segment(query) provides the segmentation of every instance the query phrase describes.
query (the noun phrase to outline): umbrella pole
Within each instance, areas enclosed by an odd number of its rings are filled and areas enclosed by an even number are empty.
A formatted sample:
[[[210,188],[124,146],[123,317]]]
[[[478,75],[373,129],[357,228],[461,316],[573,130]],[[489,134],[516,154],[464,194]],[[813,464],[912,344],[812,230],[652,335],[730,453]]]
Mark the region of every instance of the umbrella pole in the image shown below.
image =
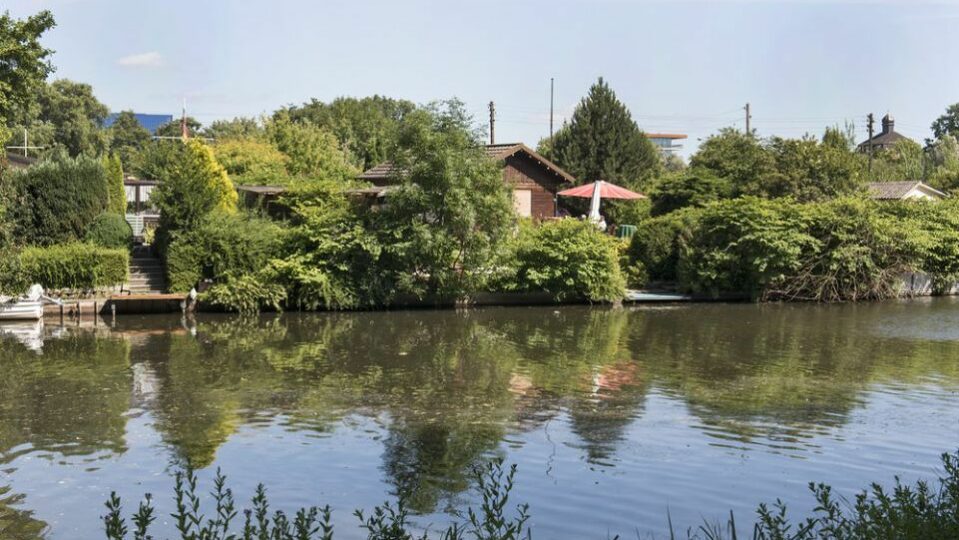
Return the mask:
[[[589,215],[589,219],[596,222],[600,221],[600,216],[601,186],[602,181],[595,181],[591,202]]]

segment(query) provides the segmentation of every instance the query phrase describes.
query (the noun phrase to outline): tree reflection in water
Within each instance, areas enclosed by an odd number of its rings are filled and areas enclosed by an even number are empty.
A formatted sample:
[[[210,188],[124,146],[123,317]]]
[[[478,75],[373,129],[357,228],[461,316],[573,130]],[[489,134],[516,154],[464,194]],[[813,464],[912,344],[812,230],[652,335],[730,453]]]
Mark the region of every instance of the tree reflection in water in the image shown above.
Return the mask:
[[[543,308],[264,316],[251,319],[203,315],[192,333],[164,319],[135,319],[109,331],[73,329],[63,337],[46,339],[41,355],[6,340],[0,347],[0,462],[13,463],[22,454],[43,452],[58,456],[111,456],[126,452],[125,429],[130,414],[149,413],[153,428],[170,451],[171,464],[214,465],[218,449],[243,427],[280,425],[289,430],[333,433],[350,415],[372,418],[384,426],[381,470],[394,494],[408,497],[410,508],[420,513],[453,509],[470,483],[472,469],[493,455],[505,453],[502,442],[512,435],[540,429],[550,420],[565,420],[586,463],[614,467],[629,426],[643,416],[651,391],[682,402],[700,429],[718,444],[777,446],[799,451],[816,435],[843,426],[869,389],[885,383],[958,385],[959,364],[946,360],[959,356],[959,337],[936,325],[958,310],[949,302],[847,306],[706,305],[659,309]],[[0,485],[0,524],[36,537],[44,526],[19,508],[29,505]],[[887,331],[906,324],[922,335]]]

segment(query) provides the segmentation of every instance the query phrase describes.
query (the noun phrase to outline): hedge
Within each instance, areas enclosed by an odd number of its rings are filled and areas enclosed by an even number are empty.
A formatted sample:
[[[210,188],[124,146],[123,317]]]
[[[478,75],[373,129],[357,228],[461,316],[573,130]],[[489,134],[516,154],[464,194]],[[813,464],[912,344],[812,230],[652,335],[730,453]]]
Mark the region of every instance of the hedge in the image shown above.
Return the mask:
[[[84,243],[74,243],[44,247],[30,247],[23,249],[19,256],[22,275],[24,280],[29,283],[40,283],[45,289],[58,290],[88,290],[112,287],[125,283],[128,279],[129,255],[127,250],[106,248]]]
[[[7,171],[5,181],[10,183],[16,203],[10,206],[8,218],[13,221],[15,241],[21,245],[53,245],[77,241],[83,238],[89,226],[108,206],[109,196],[104,168],[100,160],[86,157],[70,158],[60,157],[17,171]]]
[[[169,245],[165,254],[165,260],[168,284],[170,291],[184,292],[195,286],[200,280],[206,278],[218,280],[229,274],[238,275],[256,272],[263,269],[272,258],[278,257],[286,237],[284,228],[272,221],[241,213],[233,214],[214,212],[206,218],[197,230],[181,234]]]
[[[86,241],[102,247],[115,248],[127,248],[132,245],[133,239],[133,232],[131,227],[123,215],[112,213],[104,213],[99,215],[96,219],[88,228],[85,237]]]

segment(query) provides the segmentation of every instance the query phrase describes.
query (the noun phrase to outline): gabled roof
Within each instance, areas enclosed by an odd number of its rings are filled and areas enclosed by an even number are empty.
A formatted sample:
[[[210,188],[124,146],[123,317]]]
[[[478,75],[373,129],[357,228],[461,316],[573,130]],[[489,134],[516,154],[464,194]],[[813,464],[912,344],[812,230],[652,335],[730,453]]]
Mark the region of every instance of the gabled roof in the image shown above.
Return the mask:
[[[918,189],[934,197],[941,198],[947,198],[946,194],[927,185],[920,181],[910,180],[912,181],[874,182],[867,184],[867,189],[871,198],[879,200],[902,200],[913,190]]]
[[[509,143],[507,144],[491,144],[484,147],[486,155],[491,159],[498,161],[503,161],[518,154],[524,154],[560,177],[563,181],[575,184],[577,179],[558,166],[522,143]],[[396,170],[392,162],[384,162],[366,171],[357,177],[358,179],[375,182],[385,180],[395,175]]]
[[[909,138],[895,131],[891,131],[884,133],[879,133],[872,138],[860,143],[859,147],[862,149],[867,148],[870,144],[874,146],[889,146],[903,139],[907,139]]]

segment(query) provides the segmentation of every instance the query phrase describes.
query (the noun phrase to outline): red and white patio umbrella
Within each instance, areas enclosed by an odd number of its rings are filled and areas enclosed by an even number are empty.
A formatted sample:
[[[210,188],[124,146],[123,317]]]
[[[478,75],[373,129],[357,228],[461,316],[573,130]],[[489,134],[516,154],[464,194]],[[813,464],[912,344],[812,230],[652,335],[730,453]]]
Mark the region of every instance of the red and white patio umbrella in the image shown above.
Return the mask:
[[[589,216],[590,220],[599,221],[600,217],[599,211],[601,198],[632,200],[647,198],[643,194],[631,191],[627,189],[605,181],[600,180],[595,182],[572,188],[559,192],[559,196],[587,198],[591,198],[591,202]]]

